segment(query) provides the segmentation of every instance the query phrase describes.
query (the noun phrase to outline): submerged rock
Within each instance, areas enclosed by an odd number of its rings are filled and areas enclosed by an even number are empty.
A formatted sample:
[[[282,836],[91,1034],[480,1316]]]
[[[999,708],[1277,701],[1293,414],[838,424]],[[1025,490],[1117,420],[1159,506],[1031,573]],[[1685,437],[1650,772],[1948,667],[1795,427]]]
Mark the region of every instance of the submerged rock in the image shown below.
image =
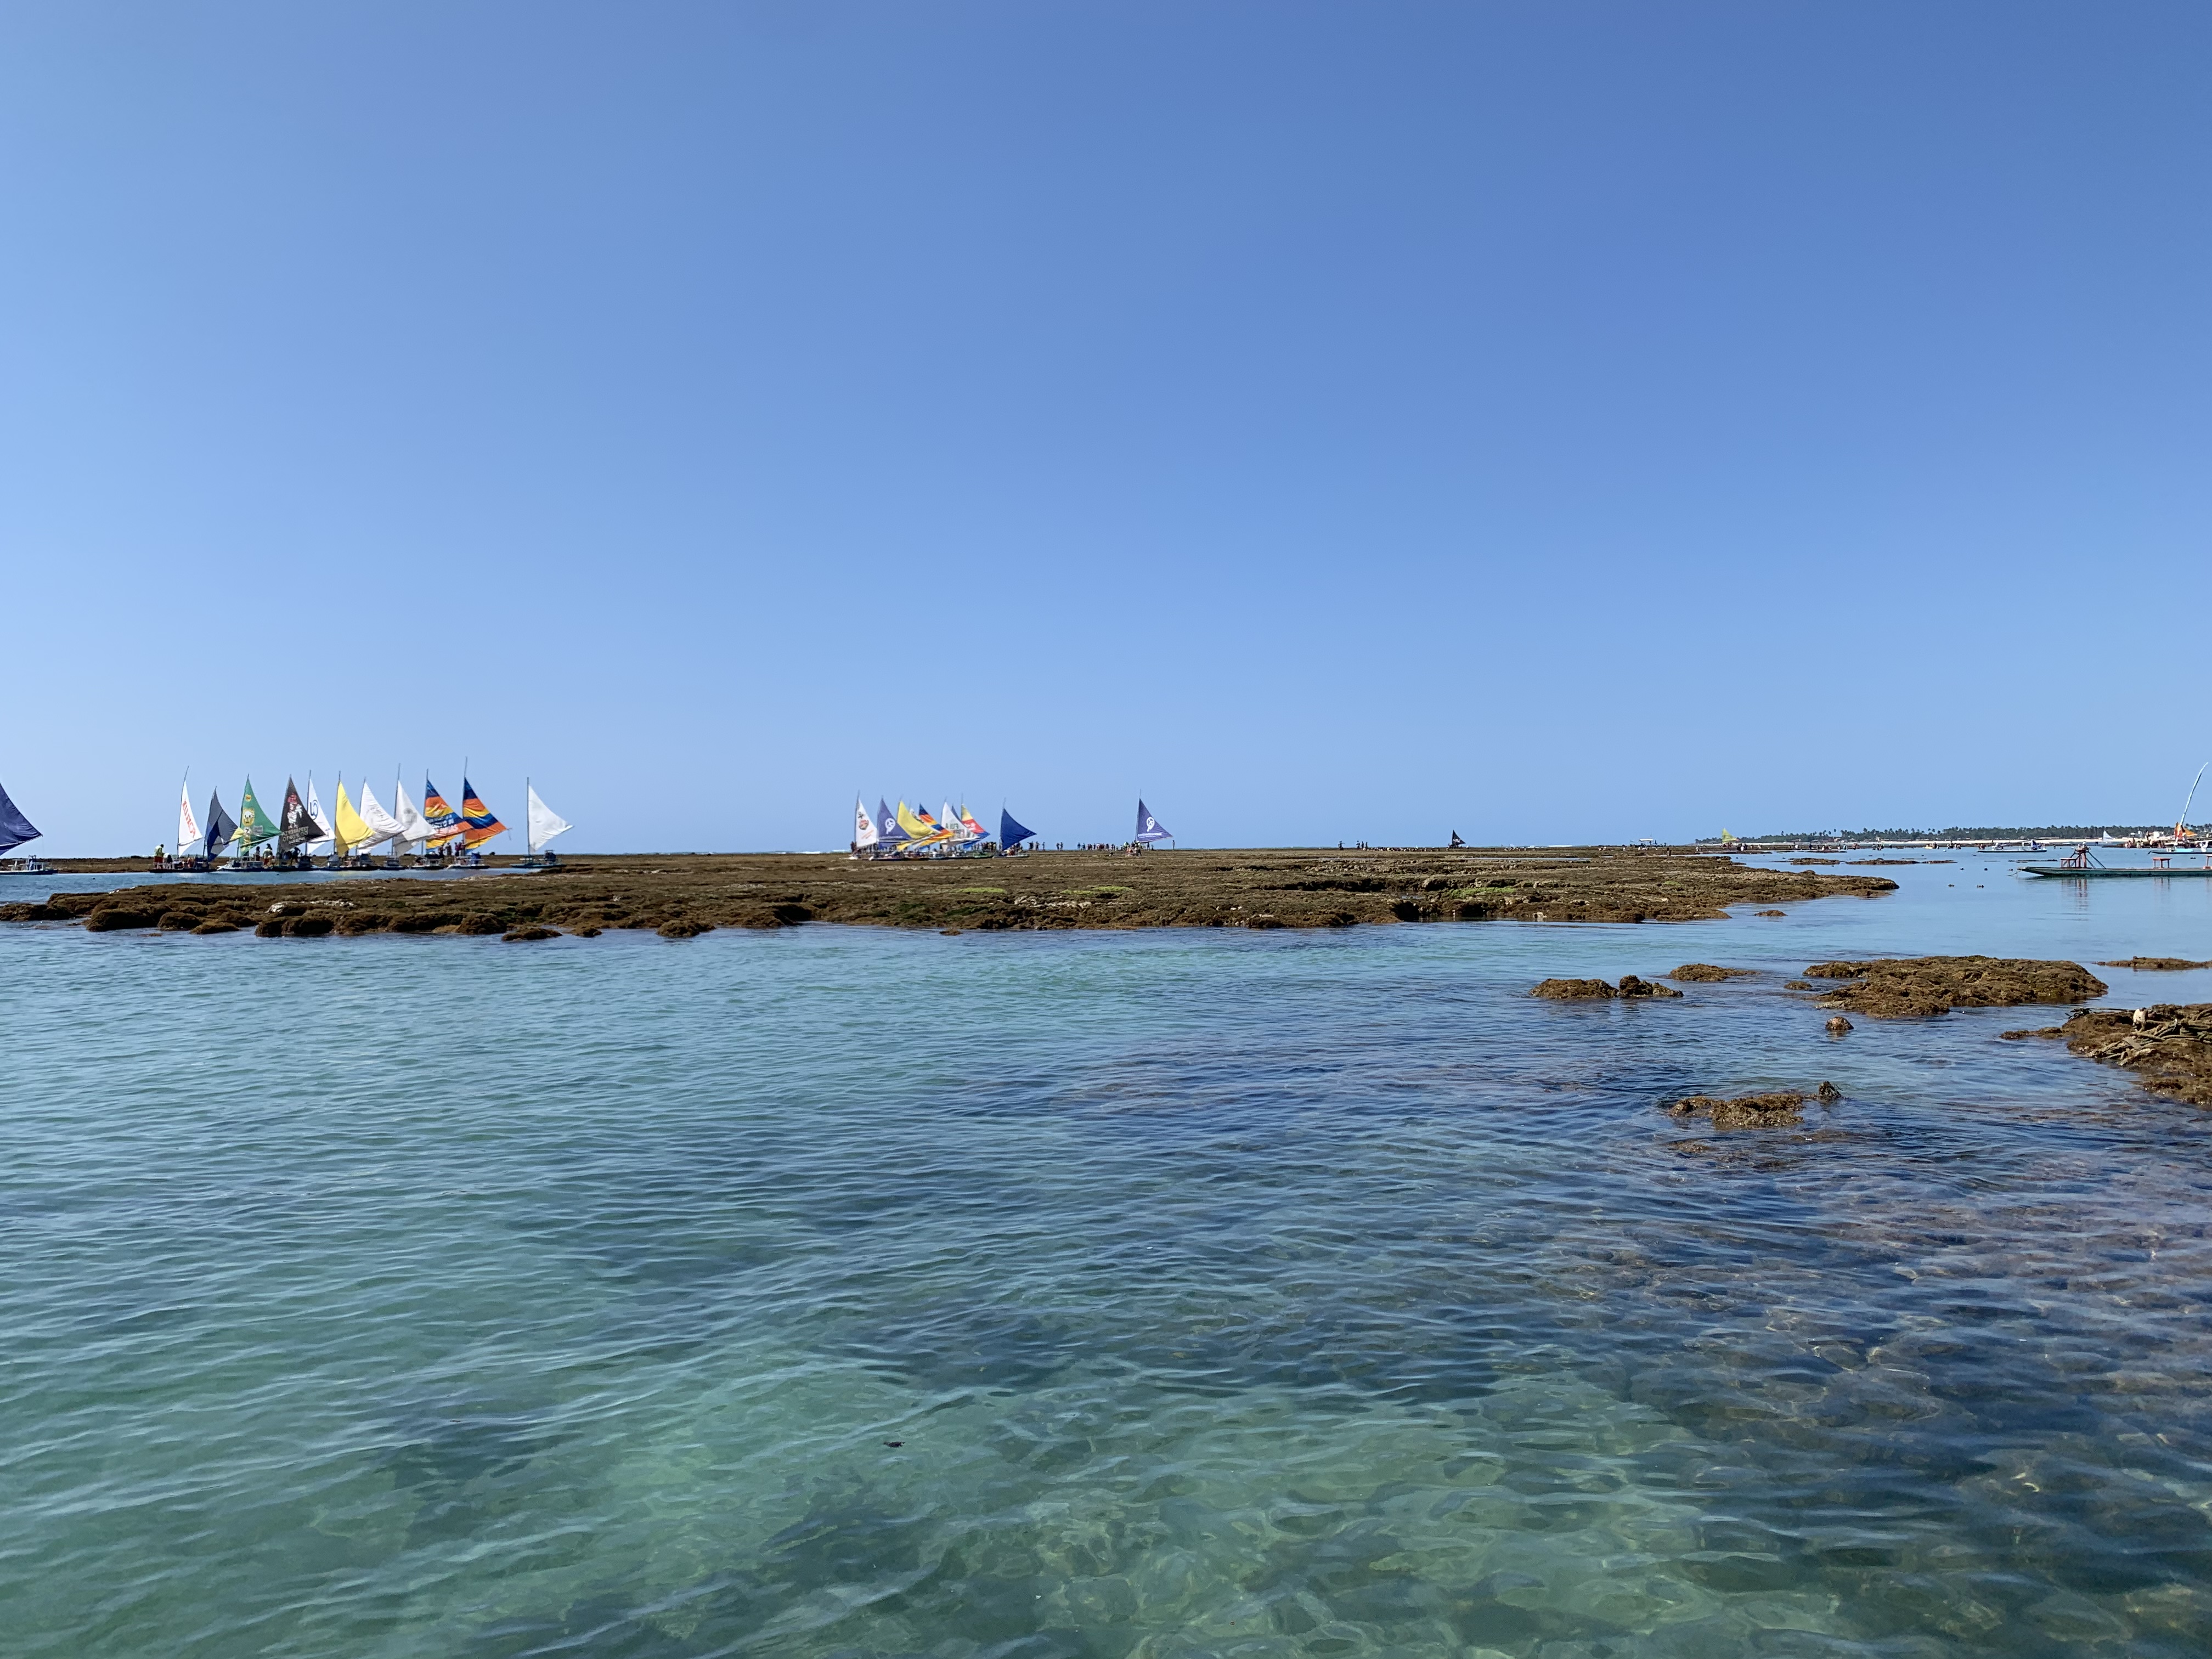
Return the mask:
[[[1800,1111],[1808,1097],[1798,1092],[1774,1092],[1732,1097],[1719,1097],[1700,1095],[1680,1098],[1666,1107],[1670,1115],[1682,1119],[1707,1115],[1717,1130],[1789,1126],[1801,1122]]]
[[[1615,986],[1600,978],[1552,978],[1540,982],[1529,992],[1532,996],[1553,1000],[1680,999],[1684,994],[1671,987],[1643,980],[1635,975],[1627,975]]]
[[[1553,1000],[1604,1000],[1614,998],[1619,994],[1610,982],[1595,978],[1549,978],[1532,988],[1531,996]]]
[[[2212,1107],[2212,1005],[2157,1005],[2136,1011],[2077,1009],[2058,1032],[2066,1038],[2069,1051],[2085,1058],[2136,1072],[2145,1088],[2200,1106]]]
[[[2136,971],[2179,971],[2212,967],[2212,961],[2198,961],[2167,957],[2147,957],[2138,956],[2128,959],[2099,962],[2096,965],[2129,969]]]
[[[534,942],[561,937],[557,930],[538,925],[528,925],[513,927],[501,936],[503,942]]]
[[[1838,1014],[1828,1019],[1825,1028],[1831,1036],[1841,1036],[1850,1032],[1854,1028],[1850,1021]]]
[[[1725,967],[1705,963],[1692,963],[1680,965],[1666,977],[1676,980],[1694,982],[1719,982],[1740,977],[1754,976],[1756,970]]]
[[[2063,1028],[2051,1027],[2008,1030],[1999,1034],[2001,1040],[2014,1041],[2033,1039],[2051,1040],[2064,1036]]]
[[[1934,1017],[1956,1007],[1996,1007],[2037,1004],[2076,1004],[2106,993],[2107,986],[2075,963],[1970,956],[1814,963],[1806,970],[1808,977],[1859,980],[1820,997],[1820,1005],[1885,1018]]]

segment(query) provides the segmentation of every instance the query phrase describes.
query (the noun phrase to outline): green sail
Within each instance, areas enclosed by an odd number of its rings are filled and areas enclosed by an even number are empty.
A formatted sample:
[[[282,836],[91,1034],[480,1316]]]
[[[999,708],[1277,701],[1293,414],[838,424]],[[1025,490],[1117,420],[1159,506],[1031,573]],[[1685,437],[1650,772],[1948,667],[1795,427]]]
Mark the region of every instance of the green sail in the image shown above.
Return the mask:
[[[249,777],[246,783],[234,840],[239,848],[248,848],[278,836],[279,826],[258,804]]]

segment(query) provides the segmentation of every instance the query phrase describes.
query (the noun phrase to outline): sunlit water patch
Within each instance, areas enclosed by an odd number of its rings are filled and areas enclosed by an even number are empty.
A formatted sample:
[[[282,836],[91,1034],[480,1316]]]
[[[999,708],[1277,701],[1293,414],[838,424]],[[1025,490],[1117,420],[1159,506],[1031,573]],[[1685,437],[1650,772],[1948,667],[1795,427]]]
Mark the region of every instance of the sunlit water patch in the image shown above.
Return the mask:
[[[1999,1042],[2017,1010],[1875,1023],[1837,1042],[1781,980],[1833,954],[2212,955],[2208,882],[2057,888],[1978,860],[1899,870],[1899,894],[1679,927],[1404,927],[1316,934],[918,935],[818,927],[689,940],[254,939],[0,929],[7,1239],[0,1529],[10,1650],[58,1655],[1073,1656],[2202,1654],[2212,1642],[2212,1121],[2046,1045]],[[1689,1133],[1656,1108],[1672,1093],[1806,1086],[1830,1079],[1844,1097],[1791,1130]],[[1655,974],[1699,958],[1765,970],[1662,1005],[1552,1006],[1524,994],[1547,974]],[[2212,999],[2212,975],[2109,971],[2115,1002]]]

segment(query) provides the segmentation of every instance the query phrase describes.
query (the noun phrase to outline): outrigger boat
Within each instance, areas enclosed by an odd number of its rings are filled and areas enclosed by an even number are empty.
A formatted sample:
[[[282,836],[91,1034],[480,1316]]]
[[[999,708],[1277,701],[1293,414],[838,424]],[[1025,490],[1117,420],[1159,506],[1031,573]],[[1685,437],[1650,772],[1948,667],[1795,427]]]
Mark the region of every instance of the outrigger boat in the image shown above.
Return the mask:
[[[2107,866],[2097,862],[2089,846],[2085,844],[2057,865],[2028,864],[2020,866],[2024,873],[2040,877],[2068,878],[2133,878],[2212,877],[2212,846],[2200,850],[2205,854],[2203,863],[2172,866],[2170,854],[2154,854],[2150,866]]]

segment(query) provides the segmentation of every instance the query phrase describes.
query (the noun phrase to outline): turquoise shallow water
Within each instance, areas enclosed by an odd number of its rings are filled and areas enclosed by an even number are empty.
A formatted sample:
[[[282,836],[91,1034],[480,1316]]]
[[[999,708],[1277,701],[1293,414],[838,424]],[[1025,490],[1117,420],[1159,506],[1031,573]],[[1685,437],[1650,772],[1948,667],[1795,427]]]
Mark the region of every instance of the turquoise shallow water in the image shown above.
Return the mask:
[[[1996,1038],[2063,1011],[1987,1011],[1860,1028],[1840,1042],[1778,981],[1831,954],[2212,955],[2212,882],[2036,884],[1973,860],[1899,871],[1900,894],[1688,927],[1466,926],[957,938],[820,927],[690,940],[254,939],[0,928],[0,1193],[8,1270],[0,1279],[0,1624],[20,1654],[250,1656],[1082,1656],[2192,1654],[2212,1648],[2212,1119],[2044,1045]],[[1845,1098],[1797,1130],[1688,1137],[1654,1104],[1686,1090],[1805,1086],[1831,1078]],[[1775,970],[1662,1005],[1549,1006],[1524,995],[1546,974],[1660,972],[1693,959]],[[2212,999],[2212,975],[2108,972],[2115,1003]]]

